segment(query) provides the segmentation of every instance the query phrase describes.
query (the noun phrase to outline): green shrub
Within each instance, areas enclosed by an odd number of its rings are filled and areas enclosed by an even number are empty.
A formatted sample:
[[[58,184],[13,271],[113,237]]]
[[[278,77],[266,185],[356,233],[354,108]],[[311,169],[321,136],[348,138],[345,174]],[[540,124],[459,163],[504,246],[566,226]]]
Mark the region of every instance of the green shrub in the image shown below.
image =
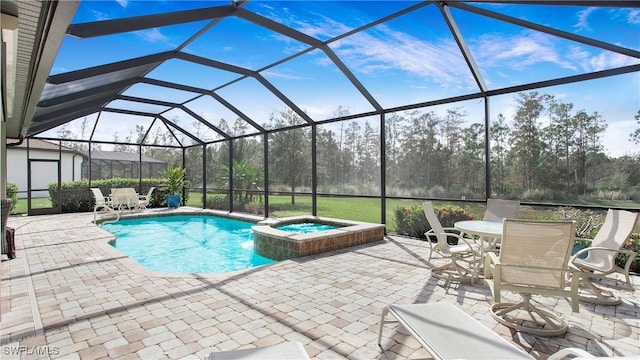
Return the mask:
[[[260,215],[264,215],[264,204],[256,202],[250,202],[244,205],[245,212],[252,214]]]
[[[6,187],[6,191],[7,197],[12,199],[12,205],[11,209],[12,211],[15,207],[18,200],[18,196],[17,194],[18,190],[18,186],[16,184],[12,183],[7,183]]]
[[[223,210],[229,210],[229,201],[227,196],[225,195],[208,195],[207,198],[207,205],[206,207],[210,209]]]
[[[624,243],[623,249],[628,250],[635,251],[637,254],[631,266],[634,272],[640,273],[640,233],[632,233],[629,239]],[[619,254],[616,258],[616,264],[621,267],[625,267],[624,266],[629,256],[624,254]]]
[[[415,205],[411,207],[397,207],[395,210],[396,232],[401,235],[405,235],[422,239],[426,239],[424,233],[431,229],[426,219],[422,206]],[[456,221],[473,220],[474,216],[463,208],[456,206],[435,206],[434,210],[443,227],[453,227]]]

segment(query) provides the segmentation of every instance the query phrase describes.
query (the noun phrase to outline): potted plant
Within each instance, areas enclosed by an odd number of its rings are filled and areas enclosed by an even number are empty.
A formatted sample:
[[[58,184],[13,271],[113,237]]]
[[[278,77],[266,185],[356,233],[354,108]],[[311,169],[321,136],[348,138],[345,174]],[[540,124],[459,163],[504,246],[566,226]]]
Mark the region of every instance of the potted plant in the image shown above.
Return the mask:
[[[171,208],[179,208],[181,201],[181,195],[185,182],[186,169],[179,166],[176,167],[165,169],[163,173],[167,184],[167,193],[166,198],[167,206]]]

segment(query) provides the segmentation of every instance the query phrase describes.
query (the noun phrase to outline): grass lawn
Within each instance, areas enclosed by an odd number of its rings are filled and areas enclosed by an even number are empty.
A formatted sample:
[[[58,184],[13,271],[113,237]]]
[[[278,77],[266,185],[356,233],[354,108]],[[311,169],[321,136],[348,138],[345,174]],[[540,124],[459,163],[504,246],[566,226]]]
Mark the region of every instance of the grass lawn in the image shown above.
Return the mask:
[[[380,199],[362,198],[325,197],[318,197],[317,210],[318,216],[376,223],[381,223]],[[269,205],[272,217],[283,217],[312,214],[312,197],[299,195],[295,196],[295,205],[291,205],[291,196],[287,195],[269,195]],[[391,231],[395,231],[395,217],[394,212],[397,207],[409,207],[415,205],[420,206],[422,202],[414,200],[400,200],[388,199],[386,206],[386,220],[387,230]],[[202,207],[202,195],[198,193],[190,193],[187,204],[191,206]],[[482,215],[485,206],[473,204],[469,204],[464,207],[469,211]]]
[[[18,199],[11,213],[12,214],[26,214],[28,209],[28,203],[27,199]],[[51,200],[48,198],[33,198],[32,201],[32,208],[48,208],[52,206]]]

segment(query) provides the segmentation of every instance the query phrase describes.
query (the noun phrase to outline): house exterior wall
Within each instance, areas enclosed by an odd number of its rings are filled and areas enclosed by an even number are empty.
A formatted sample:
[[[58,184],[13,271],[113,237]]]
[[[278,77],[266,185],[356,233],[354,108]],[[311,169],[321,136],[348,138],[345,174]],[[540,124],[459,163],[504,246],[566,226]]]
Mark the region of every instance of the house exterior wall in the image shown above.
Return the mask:
[[[28,162],[26,149],[22,148],[15,148],[7,147],[7,182],[16,184],[18,187],[18,198],[27,198],[28,184]],[[60,157],[61,163],[61,177],[63,182],[75,181],[81,179],[81,172],[82,156],[68,152],[62,152]],[[36,166],[32,169],[33,175],[32,179],[34,188],[45,188],[50,183],[57,182],[57,174],[54,167],[46,166]],[[30,149],[29,153],[30,159],[50,159],[55,160],[59,158],[58,151],[34,149]],[[32,197],[49,197],[48,191],[34,192]]]

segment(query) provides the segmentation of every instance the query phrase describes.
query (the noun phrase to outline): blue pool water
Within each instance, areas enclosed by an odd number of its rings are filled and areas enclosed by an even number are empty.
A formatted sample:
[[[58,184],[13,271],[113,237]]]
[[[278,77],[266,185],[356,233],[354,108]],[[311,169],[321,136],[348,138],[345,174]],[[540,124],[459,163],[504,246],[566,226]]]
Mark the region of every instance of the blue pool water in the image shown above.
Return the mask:
[[[276,229],[284,231],[299,233],[310,233],[328,230],[335,229],[339,228],[337,226],[321,224],[308,222],[309,223],[301,223],[285,225],[277,226]]]
[[[253,252],[253,234],[251,229],[252,223],[219,217],[209,216],[187,216],[170,216],[124,220],[103,225],[103,228],[117,236],[114,247],[150,270],[161,272],[180,273],[222,273],[245,269],[275,262]]]

